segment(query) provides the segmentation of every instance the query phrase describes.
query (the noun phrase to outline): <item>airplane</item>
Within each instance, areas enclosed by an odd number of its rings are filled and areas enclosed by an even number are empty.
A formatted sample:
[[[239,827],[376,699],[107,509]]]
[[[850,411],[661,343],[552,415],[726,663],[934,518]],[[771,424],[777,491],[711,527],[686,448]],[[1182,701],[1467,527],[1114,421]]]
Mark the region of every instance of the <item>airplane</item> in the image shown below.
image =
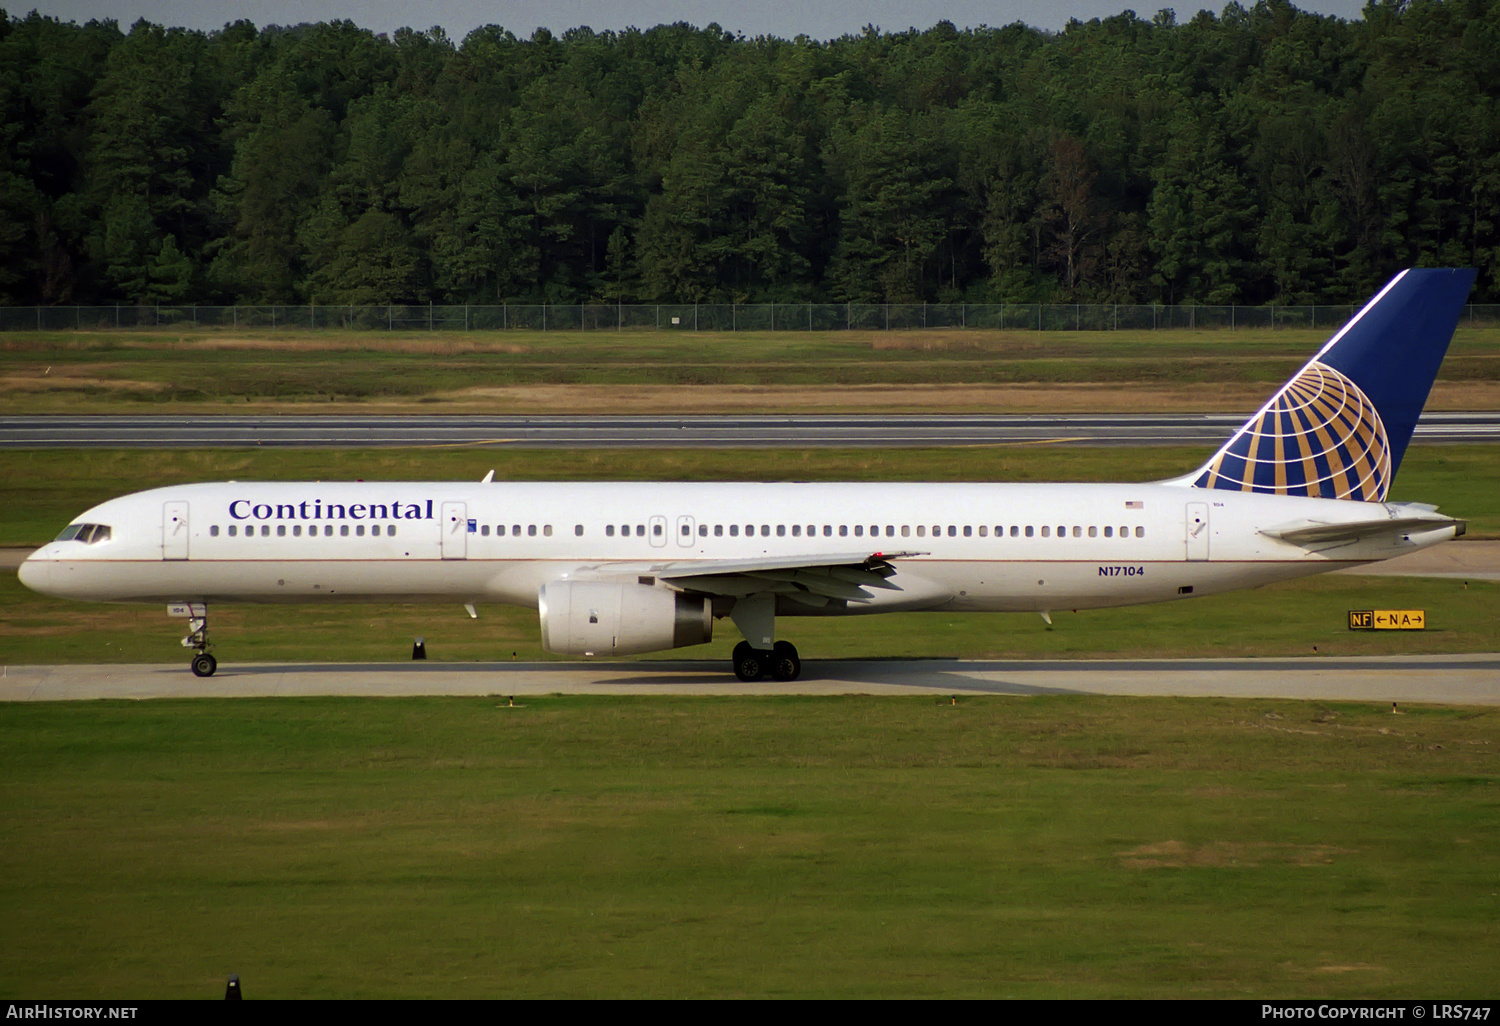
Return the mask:
[[[1395,276],[1197,471],[1163,482],[1116,484],[906,483],[517,483],[486,477],[480,482],[221,482],[162,487],[109,500],[87,511],[21,565],[20,581],[42,594],[73,599],[168,603],[168,613],[188,619],[192,672],[204,678],[217,671],[208,636],[208,607],[228,602],[444,601],[466,606],[500,601],[537,609],[545,649],[571,656],[622,656],[711,642],[717,621],[728,616],[744,639],[733,649],[732,668],[741,681],[797,679],[802,667],[796,647],[776,636],[779,617],[865,615],[891,611],[1000,611],[1041,613],[1167,601],[1251,587],[1391,558],[1461,536],[1466,525],[1426,504],[1386,500],[1476,275],[1474,269],[1408,269]]]

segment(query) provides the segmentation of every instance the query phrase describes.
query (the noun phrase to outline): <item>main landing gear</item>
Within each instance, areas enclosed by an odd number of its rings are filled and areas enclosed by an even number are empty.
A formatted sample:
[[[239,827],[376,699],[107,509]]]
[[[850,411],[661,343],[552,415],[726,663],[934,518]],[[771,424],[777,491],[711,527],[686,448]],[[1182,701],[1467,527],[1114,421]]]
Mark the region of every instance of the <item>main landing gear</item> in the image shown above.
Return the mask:
[[[194,649],[195,653],[190,663],[193,674],[199,677],[210,677],[216,672],[217,664],[215,657],[208,652],[209,644],[207,634],[207,615],[206,606],[202,606],[202,616],[196,616],[190,619],[190,634],[182,640],[182,646]]]
[[[801,665],[796,648],[787,641],[777,641],[770,651],[756,650],[746,641],[742,641],[734,648],[732,658],[735,674],[741,681],[750,682],[759,681],[768,672],[776,681],[792,681],[800,676]]]

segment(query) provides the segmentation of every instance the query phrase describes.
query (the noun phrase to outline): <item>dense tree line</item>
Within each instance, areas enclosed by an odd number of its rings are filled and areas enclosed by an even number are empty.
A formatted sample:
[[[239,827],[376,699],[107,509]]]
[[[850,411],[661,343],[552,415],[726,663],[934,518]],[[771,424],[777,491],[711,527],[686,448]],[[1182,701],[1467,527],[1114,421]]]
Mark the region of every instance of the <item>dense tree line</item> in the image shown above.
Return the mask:
[[[826,41],[736,37],[714,26],[516,36],[492,25],[455,44],[438,29],[375,35],[348,22],[261,28],[240,21],[215,32],[0,16],[0,303],[330,303],[552,301],[1023,301],[1259,303],[1356,300],[1406,264],[1479,266],[1476,300],[1500,301],[1500,0],[1379,0],[1353,22],[1301,12],[1282,0],[1177,22],[1168,11],[1146,21],[1130,12],[1048,33],[1029,28],[877,32]]]

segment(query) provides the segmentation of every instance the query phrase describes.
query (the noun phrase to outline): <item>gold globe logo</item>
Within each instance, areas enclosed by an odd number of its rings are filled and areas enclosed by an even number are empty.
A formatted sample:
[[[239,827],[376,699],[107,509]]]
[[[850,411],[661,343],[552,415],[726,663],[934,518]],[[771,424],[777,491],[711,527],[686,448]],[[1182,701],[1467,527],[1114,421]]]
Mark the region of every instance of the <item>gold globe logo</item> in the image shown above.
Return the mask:
[[[1314,361],[1281,390],[1264,411],[1222,450],[1195,484],[1202,487],[1364,501],[1384,501],[1392,474],[1387,436],[1376,409],[1359,387],[1336,369]]]

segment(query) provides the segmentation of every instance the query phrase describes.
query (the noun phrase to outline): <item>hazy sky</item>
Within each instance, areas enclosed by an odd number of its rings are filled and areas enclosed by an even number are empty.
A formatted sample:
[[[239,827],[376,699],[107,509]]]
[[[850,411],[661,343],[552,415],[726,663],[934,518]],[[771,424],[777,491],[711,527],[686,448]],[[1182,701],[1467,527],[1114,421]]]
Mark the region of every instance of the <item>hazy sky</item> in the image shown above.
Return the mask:
[[[1044,29],[1060,29],[1069,20],[1113,16],[1128,7],[1147,19],[1162,7],[1173,7],[1182,21],[1203,7],[1219,12],[1223,4],[1193,0],[949,0],[846,0],[842,2],[771,0],[477,0],[437,0],[427,3],[391,0],[0,0],[0,6],[16,18],[33,9],[57,19],[82,23],[95,18],[114,18],[124,30],[141,17],[162,25],[214,30],[233,20],[248,19],[258,26],[347,19],[381,33],[405,26],[423,29],[441,25],[455,42],[479,25],[498,24],[525,38],[541,25],[555,31],[583,25],[599,30],[685,21],[699,27],[715,21],[725,29],[751,36],[767,34],[789,39],[801,33],[820,40],[857,32],[869,23],[887,31],[927,28],[945,18],[959,27],[1000,26],[1019,21]],[[1293,0],[1301,9],[1357,20],[1364,0]]]

